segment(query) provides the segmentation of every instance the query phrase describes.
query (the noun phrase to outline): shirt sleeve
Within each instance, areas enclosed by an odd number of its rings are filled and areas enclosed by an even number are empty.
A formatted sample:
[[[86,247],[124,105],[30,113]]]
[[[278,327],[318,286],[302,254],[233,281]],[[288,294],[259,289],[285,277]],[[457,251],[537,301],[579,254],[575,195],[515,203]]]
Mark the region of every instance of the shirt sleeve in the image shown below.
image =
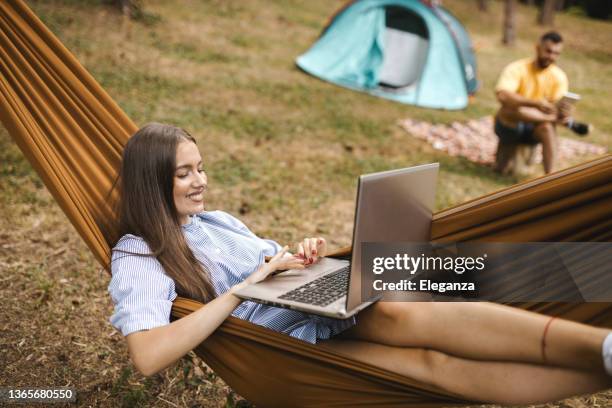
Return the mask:
[[[229,213],[222,211],[216,210],[218,211],[214,211],[214,215],[217,219],[221,219],[224,222],[235,228],[248,233],[253,234],[247,226],[240,220]]]
[[[267,256],[273,256],[281,250],[282,250],[282,246],[278,243],[275,241],[271,239],[261,239],[262,241],[266,243],[268,247],[264,249],[264,255]]]
[[[521,75],[520,68],[521,67],[514,63],[505,67],[500,76],[496,85],[495,90],[498,91],[504,90],[510,92],[518,92],[520,85],[520,79]]]
[[[224,218],[225,221],[236,228],[249,234],[257,238],[261,242],[263,251],[265,256],[273,256],[282,249],[282,246],[275,241],[270,239],[264,239],[259,237],[250,230],[242,221],[230,214],[222,211],[215,211]]]
[[[112,276],[108,289],[114,304],[114,312],[110,318],[110,323],[125,336],[134,332],[150,329],[169,324],[172,302],[177,296],[174,281],[166,275],[160,262],[152,256],[133,255],[121,251],[132,252],[138,254],[150,254],[150,250],[144,240],[137,238],[121,239],[119,244],[114,248],[111,265]]]

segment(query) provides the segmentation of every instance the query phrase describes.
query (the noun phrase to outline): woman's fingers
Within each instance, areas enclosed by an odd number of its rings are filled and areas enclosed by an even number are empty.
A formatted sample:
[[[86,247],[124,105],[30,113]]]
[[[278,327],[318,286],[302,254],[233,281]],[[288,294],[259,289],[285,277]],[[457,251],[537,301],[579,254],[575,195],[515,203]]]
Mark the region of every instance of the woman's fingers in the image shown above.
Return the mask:
[[[319,257],[325,256],[326,252],[326,240],[318,236],[318,238],[305,238],[302,242],[298,243],[297,254],[290,256],[286,256],[289,246],[285,246],[271,258],[265,268],[258,273],[253,275],[253,279],[257,278],[256,281],[260,281],[267,278],[270,274],[277,270],[296,269],[303,269],[307,266],[312,264],[317,261]]]
[[[290,256],[278,261],[274,266],[275,270],[301,269],[305,268],[304,267],[304,260],[295,256]]]
[[[286,244],[282,249],[275,254],[271,259],[270,262],[280,259],[285,255],[288,249],[288,247]]]
[[[313,262],[317,262],[316,261],[319,255],[317,249],[317,239],[315,238],[311,238],[309,239],[311,251],[311,257]]]
[[[317,256],[322,257],[324,257],[326,254],[326,242],[324,238],[320,237],[316,239],[316,244]]]
[[[306,237],[303,241],[303,245],[305,253],[305,257],[308,262],[311,263],[313,262],[312,257],[311,247],[310,240],[307,238]]]
[[[296,268],[303,267],[304,263],[304,258],[297,255],[286,256],[288,250],[288,246],[284,246],[270,261],[273,265],[275,270],[284,269],[292,269]]]
[[[305,262],[305,266],[311,264],[317,261],[319,257],[325,256],[326,252],[326,244],[325,239],[320,237],[316,238],[305,238],[302,242],[298,244],[298,251],[297,256],[304,258]]]
[[[302,259],[296,259],[296,260],[291,262],[286,265],[287,269],[302,269],[305,267],[304,264],[304,260]]]

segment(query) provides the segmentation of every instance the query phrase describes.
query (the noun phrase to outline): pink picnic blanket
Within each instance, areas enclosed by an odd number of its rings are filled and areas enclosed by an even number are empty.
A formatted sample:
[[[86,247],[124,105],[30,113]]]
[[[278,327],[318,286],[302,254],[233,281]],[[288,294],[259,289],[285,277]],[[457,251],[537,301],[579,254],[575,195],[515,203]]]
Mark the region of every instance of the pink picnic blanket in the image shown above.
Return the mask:
[[[476,163],[489,164],[494,162],[498,139],[493,130],[493,119],[491,115],[475,120],[470,120],[465,123],[459,122],[454,122],[450,125],[437,125],[426,122],[409,119],[399,121],[400,126],[413,136],[426,141],[436,149],[444,151],[452,156],[462,156]],[[558,154],[561,161],[584,155],[603,155],[608,150],[604,147],[585,142],[567,138],[559,137]],[[537,145],[536,158],[537,162],[542,162],[541,145]]]

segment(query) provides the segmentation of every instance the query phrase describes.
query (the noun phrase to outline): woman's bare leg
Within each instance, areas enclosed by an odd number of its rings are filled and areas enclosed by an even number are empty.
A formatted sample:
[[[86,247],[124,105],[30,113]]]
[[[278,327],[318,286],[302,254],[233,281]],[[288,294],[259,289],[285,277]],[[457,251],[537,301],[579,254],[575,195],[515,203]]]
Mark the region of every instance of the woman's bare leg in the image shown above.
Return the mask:
[[[521,363],[478,361],[450,356],[440,352],[425,349],[396,347],[362,341],[332,339],[321,343],[322,347],[327,347],[358,360],[386,369],[437,388],[447,393],[467,400],[508,404],[525,404],[549,402],[581,394],[590,393],[611,387],[612,383],[607,375],[569,369],[548,367]]]
[[[461,303],[435,302],[420,303],[416,302],[379,302],[357,315],[358,324],[340,335],[346,339],[355,339],[402,347],[418,347],[438,350],[456,356],[476,360],[506,361],[553,365],[577,369],[604,370],[601,349],[603,341],[611,329],[604,329],[556,318],[549,326],[546,337],[545,362],[542,353],[542,336],[551,317],[503,305],[483,302],[465,302]]]

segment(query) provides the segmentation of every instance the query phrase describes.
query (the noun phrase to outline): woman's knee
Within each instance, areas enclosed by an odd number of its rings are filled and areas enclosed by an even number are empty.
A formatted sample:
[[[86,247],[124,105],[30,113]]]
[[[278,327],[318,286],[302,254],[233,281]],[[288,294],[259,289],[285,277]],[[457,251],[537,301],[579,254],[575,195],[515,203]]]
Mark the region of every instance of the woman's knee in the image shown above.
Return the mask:
[[[447,372],[445,372],[452,360],[452,357],[442,352],[429,349],[422,349],[422,357],[423,363],[429,374],[429,384],[445,389],[447,388],[446,380]]]
[[[379,302],[374,305],[372,310],[371,319],[375,320],[375,324],[379,330],[383,332],[391,344],[406,346],[406,338],[408,337],[412,339],[410,346],[424,346],[425,333],[427,329],[427,322],[434,317],[432,311],[434,307],[434,303],[428,302]]]

